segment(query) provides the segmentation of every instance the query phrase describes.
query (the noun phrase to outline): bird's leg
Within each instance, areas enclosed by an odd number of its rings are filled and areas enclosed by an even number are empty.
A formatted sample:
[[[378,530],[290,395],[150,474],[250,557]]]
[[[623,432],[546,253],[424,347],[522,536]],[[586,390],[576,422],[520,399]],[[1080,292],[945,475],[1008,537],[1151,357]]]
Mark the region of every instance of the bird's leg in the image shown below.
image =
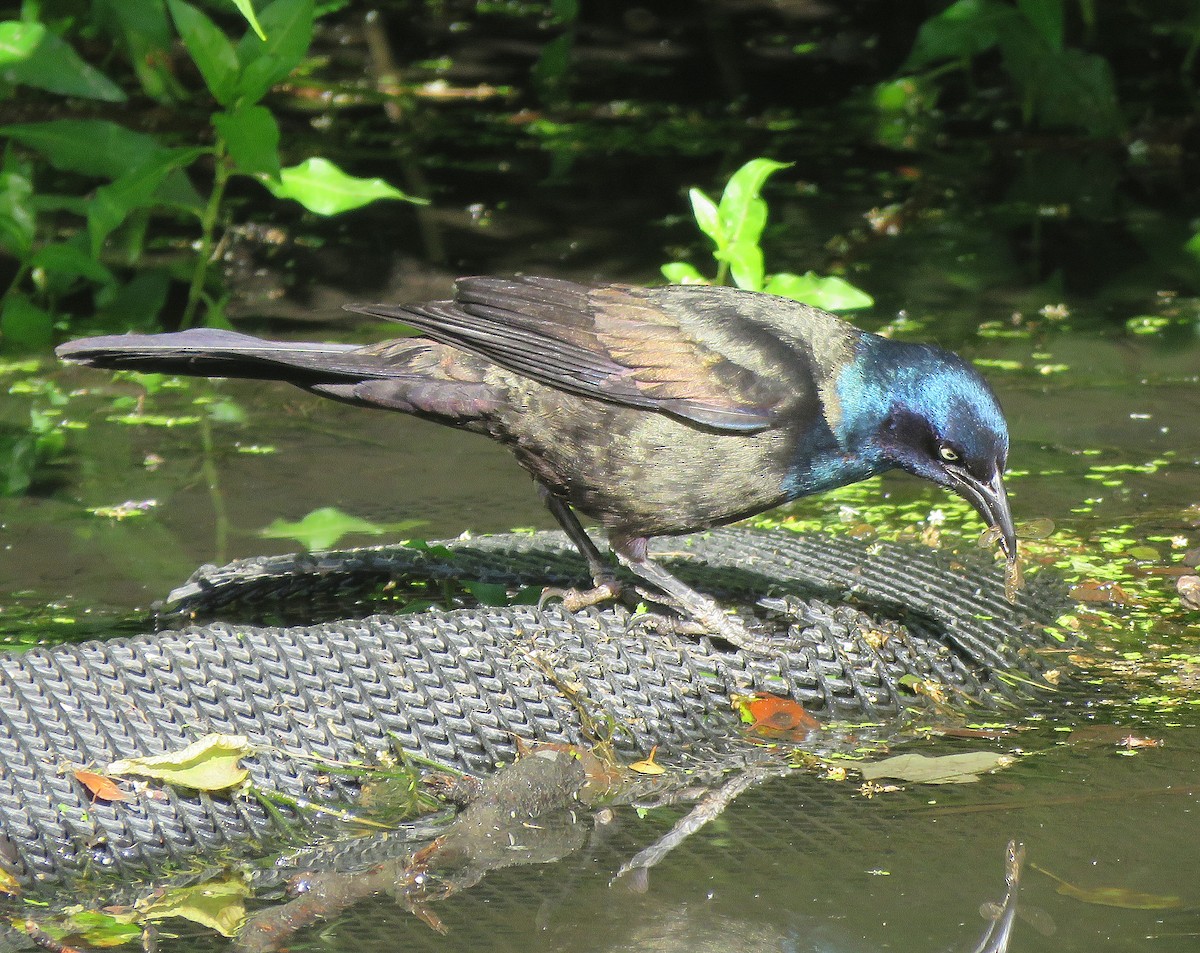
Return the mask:
[[[583,528],[568,504],[539,483],[539,490],[547,506],[586,561],[593,580],[593,586],[590,590],[550,587],[543,590],[539,604],[550,598],[559,598],[566,609],[575,611],[617,598],[621,595],[621,587],[611,568]]]
[[[610,545],[620,562],[639,577],[667,595],[693,624],[676,628],[685,634],[716,636],[743,650],[756,654],[766,654],[772,651],[771,642],[750,632],[738,618],[725,612],[715,601],[689,587],[648,557],[648,540],[644,537],[627,537],[611,532],[609,536]]]

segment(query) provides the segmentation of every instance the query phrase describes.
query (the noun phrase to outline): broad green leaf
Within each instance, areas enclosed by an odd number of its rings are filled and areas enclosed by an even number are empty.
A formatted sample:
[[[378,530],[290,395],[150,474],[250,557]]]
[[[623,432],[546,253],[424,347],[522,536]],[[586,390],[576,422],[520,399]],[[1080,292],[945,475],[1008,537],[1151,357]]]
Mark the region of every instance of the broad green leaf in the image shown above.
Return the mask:
[[[203,216],[205,200],[197,191],[183,168],[178,168],[170,171],[154,194],[157,205],[166,208],[172,208],[192,214],[199,218]]]
[[[238,45],[236,53],[241,70],[237,91],[243,100],[250,104],[257,102],[277,83],[284,79],[299,65],[307,51],[312,39],[314,13],[312,0],[275,0],[260,13],[260,19],[266,34],[265,40],[249,32]]]
[[[410,520],[381,524],[373,523],[351,515],[332,507],[326,507],[312,511],[297,523],[278,519],[261,531],[260,535],[267,538],[296,540],[308,550],[321,550],[330,548],[346,535],[354,534],[381,535],[388,533],[403,533],[423,524],[423,520]]]
[[[156,326],[158,317],[165,305],[170,283],[170,275],[165,269],[157,270],[140,270],[127,284],[114,288],[104,289],[104,293],[97,295],[96,324],[112,331],[148,330]]]
[[[531,75],[536,88],[543,99],[561,94],[571,63],[571,57],[574,45],[574,35],[569,32],[565,32],[543,44],[541,52],[531,71]]]
[[[323,158],[313,157],[298,165],[281,169],[279,182],[261,175],[258,180],[277,197],[293,199],[314,213],[329,216],[360,207],[379,199],[403,200],[423,205],[427,201],[407,195],[379,178],[363,179],[349,176],[333,163]]]
[[[914,70],[933,62],[949,59],[967,59],[993,48],[999,40],[1001,31],[1022,23],[1024,19],[1016,8],[1000,0],[959,0],[937,15],[927,20],[922,24],[913,47],[903,69]]]
[[[502,584],[494,583],[487,583],[465,579],[459,581],[459,585],[483,606],[506,606],[511,604],[508,587]]]
[[[115,123],[103,120],[66,120],[0,126],[0,134],[42,153],[55,168],[87,175],[115,179],[149,159],[164,148],[154,137],[134,131]]]
[[[0,66],[2,66],[27,60],[41,42],[46,32],[44,25],[36,22],[6,21],[0,23]]]
[[[112,272],[87,251],[80,243],[73,240],[68,242],[47,244],[38,249],[30,260],[30,265],[70,281],[82,277],[102,285],[113,285],[116,280]],[[65,284],[61,290],[65,290]]]
[[[863,763],[859,767],[863,778],[868,781],[884,778],[931,784],[966,783],[978,781],[980,775],[1009,765],[1015,760],[1012,756],[983,751],[931,757],[914,753],[899,755],[876,762]]]
[[[0,347],[7,353],[34,351],[48,351],[53,343],[53,315],[35,306],[27,296],[16,292],[9,292],[1,299],[0,320]]]
[[[0,79],[14,85],[26,85],[46,90],[60,95],[111,102],[124,102],[127,98],[123,91],[102,73],[81,59],[68,43],[50,31],[45,31],[35,49],[26,58],[0,65]]]
[[[1111,67],[1104,58],[1069,47],[1056,55],[1033,56],[1036,60],[1016,54],[1011,67],[1032,109],[1032,117],[1040,126],[1078,128],[1098,136],[1110,135],[1120,131],[1123,122]],[[1005,41],[1004,50],[1006,64],[1010,62],[1011,45]]]
[[[755,241],[744,241],[727,247],[723,250],[716,253],[716,258],[727,262],[736,287],[750,291],[761,291],[763,287],[764,275],[763,251]]]
[[[723,212],[722,217],[722,226],[728,244],[756,244],[760,241],[768,216],[768,207],[764,200],[756,196],[738,204],[740,216],[734,219],[727,219]]]
[[[763,289],[767,293],[789,298],[811,306],[831,311],[844,311],[873,306],[874,300],[870,295],[837,276],[822,277],[810,272],[802,276],[789,273],[780,273],[772,276]]]
[[[1193,257],[1200,260],[1200,231],[1197,231],[1184,245],[1184,250]]]
[[[233,938],[246,920],[245,900],[250,896],[250,887],[241,879],[232,879],[213,881],[171,890],[164,896],[140,908],[139,912],[148,920],[158,920],[170,918],[183,918],[215,931],[225,937]]]
[[[213,114],[212,122],[224,140],[237,173],[248,175],[262,174],[274,179],[279,179],[280,165],[278,150],[280,131],[273,114],[264,107],[256,105],[247,106],[243,105],[226,112]]]
[[[701,189],[693,188],[688,191],[695,219],[699,228],[720,247],[724,244],[724,237],[721,227],[717,205]]]
[[[168,174],[174,170],[185,167],[208,150],[200,148],[180,148],[161,151],[110,184],[97,189],[88,210],[88,228],[94,255],[98,256],[104,241],[113,230],[121,225],[129,214],[136,209],[155,204],[157,191]]]
[[[69,915],[60,925],[64,933],[82,938],[88,948],[109,948],[130,944],[141,939],[143,931],[141,925],[131,922],[132,918],[129,914],[113,914],[92,910],[78,910]]]
[[[147,95],[159,101],[167,102],[184,98],[184,90],[174,74],[171,61],[171,49],[175,41],[175,32],[163,0],[93,0],[92,9],[98,25],[106,33],[123,42],[128,60]]]
[[[206,792],[222,791],[240,785],[250,773],[239,764],[240,759],[254,753],[254,748],[246,737],[238,735],[209,734],[179,750],[161,755],[117,760],[106,767],[103,773],[110,776],[126,776],[131,775],[154,778],[168,784]]]
[[[36,231],[36,215],[33,202],[33,186],[27,175],[20,171],[5,171],[0,174],[0,246],[6,249],[17,258],[24,259],[30,252]]]
[[[166,0],[172,17],[187,50],[200,72],[214,98],[223,106],[231,105],[236,97],[240,75],[240,66],[235,48],[226,36],[205,13],[181,0]]]
[[[1017,7],[1031,26],[1050,48],[1057,52],[1062,51],[1064,39],[1064,8],[1062,0],[1017,0]]]
[[[719,210],[725,236],[728,241],[738,241],[743,238],[742,227],[747,217],[756,215],[751,207],[758,198],[767,179],[777,171],[790,167],[790,163],[783,163],[760,157],[749,161],[732,174],[724,190],[719,206]]]
[[[661,272],[669,282],[677,284],[710,284],[711,282],[706,278],[690,263],[680,262],[673,262],[661,266]]]
[[[265,41],[267,37],[260,24],[256,13],[250,1],[251,0],[233,0],[233,2],[256,34],[260,39]]]

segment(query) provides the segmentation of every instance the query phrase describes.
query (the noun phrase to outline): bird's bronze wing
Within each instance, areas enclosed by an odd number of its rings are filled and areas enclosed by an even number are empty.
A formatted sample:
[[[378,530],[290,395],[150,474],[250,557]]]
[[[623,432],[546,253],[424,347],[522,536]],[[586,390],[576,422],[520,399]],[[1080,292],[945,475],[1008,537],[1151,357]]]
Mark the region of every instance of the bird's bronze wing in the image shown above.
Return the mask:
[[[753,431],[770,427],[787,396],[779,384],[751,371],[682,329],[676,319],[654,303],[652,290],[616,285],[591,287],[561,280],[529,277],[512,279],[466,278],[457,282],[455,300],[410,306],[350,305],[349,310],[404,322],[431,339],[484,357],[507,369],[558,389],[623,405],[665,412],[718,430]]]

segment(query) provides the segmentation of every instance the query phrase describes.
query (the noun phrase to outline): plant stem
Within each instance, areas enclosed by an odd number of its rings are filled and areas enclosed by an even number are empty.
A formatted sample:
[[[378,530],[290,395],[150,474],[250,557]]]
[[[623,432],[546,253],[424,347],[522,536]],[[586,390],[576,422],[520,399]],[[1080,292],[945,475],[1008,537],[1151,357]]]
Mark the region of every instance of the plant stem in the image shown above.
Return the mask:
[[[213,254],[214,238],[224,194],[231,171],[226,160],[226,145],[222,136],[218,135],[214,147],[214,181],[202,220],[202,234],[184,311],[179,326],[184,329],[191,327],[195,320],[197,309],[202,299],[207,273]]]
[[[201,407],[199,427],[203,454],[201,471],[208,489],[214,513],[214,561],[218,564],[224,563],[227,559],[229,528],[229,519],[220,484],[219,472],[216,464],[211,422],[206,407]]]

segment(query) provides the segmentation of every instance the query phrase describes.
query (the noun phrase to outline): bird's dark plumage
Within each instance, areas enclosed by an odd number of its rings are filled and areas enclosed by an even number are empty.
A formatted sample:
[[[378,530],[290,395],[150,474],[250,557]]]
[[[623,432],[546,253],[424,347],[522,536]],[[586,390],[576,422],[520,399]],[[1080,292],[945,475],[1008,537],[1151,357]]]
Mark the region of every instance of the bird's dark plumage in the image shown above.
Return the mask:
[[[64,360],[103,367],[287,381],[310,391],[360,405],[399,410],[490,436],[508,446],[546,491],[552,510],[588,557],[598,584],[608,580],[602,562],[570,512],[572,506],[602,522],[621,561],[721,629],[717,609],[645,558],[647,537],[694,531],[739,519],[793,499],[899,467],[963,494],[998,531],[1011,561],[1016,545],[1002,480],[1008,449],[1007,426],[990,388],[974,369],[949,352],[923,345],[895,342],[859,330],[832,315],[785,299],[724,288],[687,286],[646,289],[613,285],[591,286],[533,277],[461,279],[453,300],[411,306],[353,305],[349,309],[404,323],[421,334],[368,346],[271,342],[227,331],[195,330],[171,334],[110,336],[72,341],[57,350]]]

